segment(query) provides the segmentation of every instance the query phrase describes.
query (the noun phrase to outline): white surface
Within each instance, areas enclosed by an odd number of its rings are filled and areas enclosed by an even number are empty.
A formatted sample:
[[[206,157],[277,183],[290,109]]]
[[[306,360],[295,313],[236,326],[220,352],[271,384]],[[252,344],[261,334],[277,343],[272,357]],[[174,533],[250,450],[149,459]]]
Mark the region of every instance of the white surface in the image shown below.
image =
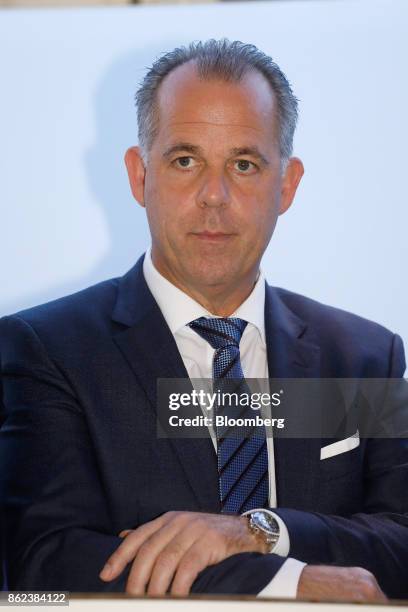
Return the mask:
[[[173,599],[113,599],[70,599],[69,608],[60,605],[57,609],[79,612],[114,612],[118,610],[142,612],[187,612],[193,610],[197,612],[264,612],[268,611],[279,612],[397,612],[407,610],[408,606],[393,607],[388,605],[350,604],[308,603],[304,602],[274,601],[273,599],[232,601],[225,599],[219,600],[193,599],[189,600]],[[32,606],[19,606],[19,612],[29,612],[33,610]],[[43,606],[36,606],[35,610],[50,612],[51,608]],[[55,606],[51,609],[56,610]]]
[[[226,36],[252,42],[273,56],[288,76],[300,101],[300,123],[294,152],[303,158],[307,172],[293,208],[281,219],[263,265],[269,281],[377,321],[400,333],[408,345],[408,293],[405,287],[408,214],[405,195],[408,89],[407,53],[408,2],[401,0],[294,0],[290,2],[258,2],[215,5],[101,8],[60,10],[4,10],[0,12],[0,134],[1,280],[0,315],[73,291],[128,269],[148,244],[148,232],[143,210],[132,201],[122,160],[125,149],[137,141],[133,93],[145,69],[159,53],[194,39]]]

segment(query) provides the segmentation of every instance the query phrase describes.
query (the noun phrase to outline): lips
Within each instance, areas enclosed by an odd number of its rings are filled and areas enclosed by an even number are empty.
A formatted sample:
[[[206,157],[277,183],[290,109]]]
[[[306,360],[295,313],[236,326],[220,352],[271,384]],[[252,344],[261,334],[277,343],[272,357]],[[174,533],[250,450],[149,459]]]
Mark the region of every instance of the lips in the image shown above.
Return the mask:
[[[221,232],[214,232],[204,231],[202,232],[193,232],[192,235],[201,240],[212,241],[216,242],[226,240],[232,237],[233,237],[234,234]]]

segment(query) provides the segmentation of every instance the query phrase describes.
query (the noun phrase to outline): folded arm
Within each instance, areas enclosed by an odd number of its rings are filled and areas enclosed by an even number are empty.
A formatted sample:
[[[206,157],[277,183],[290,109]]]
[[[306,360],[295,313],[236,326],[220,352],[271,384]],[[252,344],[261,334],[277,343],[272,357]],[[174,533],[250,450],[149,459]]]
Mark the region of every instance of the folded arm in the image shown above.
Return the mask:
[[[0,431],[0,502],[4,512],[3,536],[5,540],[8,587],[13,590],[61,590],[89,592],[108,591],[124,592],[132,565],[128,562],[116,578],[104,582],[99,575],[107,560],[123,541],[115,532],[102,476],[98,468],[97,457],[84,412],[66,373],[51,359],[36,332],[25,320],[15,316],[0,320],[0,349],[5,423]],[[267,561],[261,553],[251,552],[251,548],[236,546],[211,565],[200,572],[192,587],[193,592],[236,593],[258,593],[285,561],[273,554]]]

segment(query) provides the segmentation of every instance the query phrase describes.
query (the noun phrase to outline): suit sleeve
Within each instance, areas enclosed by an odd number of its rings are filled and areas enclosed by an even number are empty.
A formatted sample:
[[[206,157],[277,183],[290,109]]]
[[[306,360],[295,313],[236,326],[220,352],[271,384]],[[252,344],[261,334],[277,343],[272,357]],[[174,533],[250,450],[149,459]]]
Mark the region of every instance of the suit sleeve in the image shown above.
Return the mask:
[[[279,515],[286,524],[290,539],[290,556],[310,564],[330,564],[342,566],[357,566],[366,568],[374,574],[385,593],[391,598],[408,598],[408,440],[404,438],[367,440],[365,456],[365,473],[363,511],[347,517],[308,512],[286,508],[273,508],[273,512]],[[405,373],[405,361],[402,340],[394,335],[390,357],[388,376],[392,378],[399,378]],[[408,397],[404,397],[402,408],[408,413]]]
[[[122,540],[112,534],[110,518],[84,415],[67,380],[48,356],[36,334],[26,322],[16,316],[0,320],[0,347],[5,421],[0,431],[0,499],[4,514],[3,528],[8,584],[9,589],[20,590],[124,591],[126,576],[122,575],[113,583],[104,583],[97,576],[104,562]]]
[[[48,354],[34,329],[24,319],[14,316],[0,319],[0,359],[3,385],[4,423],[0,431],[0,505],[3,515],[2,533],[5,549],[8,589],[13,590],[47,590],[79,592],[124,592],[130,566],[113,582],[104,582],[97,577],[106,561],[122,540],[114,534],[107,499],[84,413],[67,376]],[[266,556],[255,553],[244,553],[232,556],[200,573],[193,586],[192,592],[258,594],[284,563],[284,559],[275,555]]]

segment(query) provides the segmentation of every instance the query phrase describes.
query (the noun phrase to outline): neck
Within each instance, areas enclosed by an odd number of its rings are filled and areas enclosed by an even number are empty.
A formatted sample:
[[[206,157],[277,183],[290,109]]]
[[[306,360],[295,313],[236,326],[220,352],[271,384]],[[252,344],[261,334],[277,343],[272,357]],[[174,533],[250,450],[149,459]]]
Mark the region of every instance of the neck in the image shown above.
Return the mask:
[[[183,286],[178,283],[174,283],[176,286],[206,309],[212,315],[223,317],[228,317],[232,315],[251,293],[255,284],[256,280],[252,281],[236,288],[229,288],[227,292],[223,289],[215,287],[205,288],[204,292],[199,288],[189,287]]]
[[[252,292],[258,276],[259,270],[253,270],[244,277],[241,277],[237,282],[226,285],[198,286],[192,284],[188,285],[180,279],[170,270],[161,266],[152,255],[153,264],[158,272],[171,283],[197,302],[213,315],[223,317],[231,316]]]

